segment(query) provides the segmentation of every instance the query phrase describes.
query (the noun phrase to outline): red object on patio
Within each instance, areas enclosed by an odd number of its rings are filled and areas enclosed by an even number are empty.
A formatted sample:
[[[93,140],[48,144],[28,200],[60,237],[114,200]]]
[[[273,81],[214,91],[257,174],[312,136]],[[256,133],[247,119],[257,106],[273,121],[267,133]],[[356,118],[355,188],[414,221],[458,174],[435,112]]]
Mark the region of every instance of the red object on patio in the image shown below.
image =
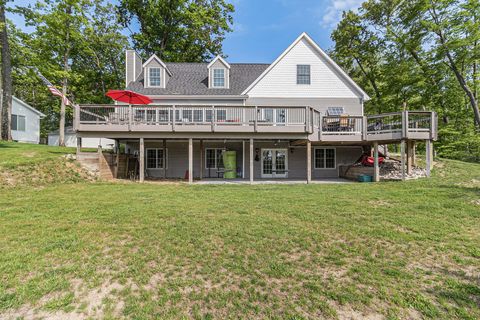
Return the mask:
[[[130,104],[148,104],[152,103],[152,100],[146,96],[127,90],[109,90],[105,95],[109,97],[116,101],[124,102]]]
[[[362,158],[361,163],[365,166],[374,166],[374,157],[371,157],[367,155],[364,155]],[[379,156],[379,165],[380,165],[384,162],[385,158]]]

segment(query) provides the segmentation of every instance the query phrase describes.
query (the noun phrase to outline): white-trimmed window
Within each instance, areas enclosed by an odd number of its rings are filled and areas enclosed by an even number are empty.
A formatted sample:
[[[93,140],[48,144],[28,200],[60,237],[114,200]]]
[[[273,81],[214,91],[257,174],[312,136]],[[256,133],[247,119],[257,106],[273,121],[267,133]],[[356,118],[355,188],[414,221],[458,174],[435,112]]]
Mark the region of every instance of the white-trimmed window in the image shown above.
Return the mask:
[[[336,167],[336,149],[334,148],[315,148],[314,151],[314,168],[317,169],[335,169]]]
[[[162,148],[147,148],[146,151],[146,168],[149,169],[163,169],[164,167],[164,159],[163,155],[164,149]],[[165,160],[167,168],[168,168],[168,149],[166,149],[165,152]]]
[[[149,68],[148,69],[148,86],[151,87],[160,87],[161,85],[161,77],[162,69],[159,67],[151,67]]]
[[[205,151],[205,168],[208,169],[215,169],[222,168],[224,167],[223,162],[223,153],[224,149],[220,148],[206,148]]]
[[[311,81],[310,76],[310,65],[297,65],[297,84],[308,85],[310,85]]]
[[[12,114],[11,119],[11,130],[20,131],[26,131],[26,120],[25,116],[21,115]]]
[[[225,87],[225,69],[221,68],[217,68],[213,69],[213,87],[217,88],[221,88]]]

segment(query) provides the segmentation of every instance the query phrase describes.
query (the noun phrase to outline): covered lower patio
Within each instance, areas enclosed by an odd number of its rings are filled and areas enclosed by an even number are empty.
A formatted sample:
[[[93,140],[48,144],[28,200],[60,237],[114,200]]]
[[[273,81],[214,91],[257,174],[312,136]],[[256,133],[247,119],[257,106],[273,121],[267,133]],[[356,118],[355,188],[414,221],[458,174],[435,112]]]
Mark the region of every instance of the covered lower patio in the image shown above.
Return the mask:
[[[333,183],[346,182],[339,178],[339,164],[353,163],[363,152],[362,146],[313,146],[311,142],[306,139],[303,144],[298,144],[298,140],[272,139],[153,139],[138,138],[140,139],[117,139],[113,164],[116,178],[126,178],[142,182],[146,180],[157,181],[183,181],[214,184],[219,183],[305,183],[328,182]],[[225,163],[225,152],[230,153],[229,163]]]

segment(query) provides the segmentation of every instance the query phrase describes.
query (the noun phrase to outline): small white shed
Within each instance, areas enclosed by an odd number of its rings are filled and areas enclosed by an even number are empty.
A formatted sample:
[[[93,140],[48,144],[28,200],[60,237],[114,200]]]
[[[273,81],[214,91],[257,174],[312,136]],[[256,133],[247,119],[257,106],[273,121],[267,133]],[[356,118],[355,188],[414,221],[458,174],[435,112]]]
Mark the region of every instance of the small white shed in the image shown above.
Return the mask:
[[[40,121],[45,115],[23,101],[13,96],[12,99],[12,107],[11,130],[12,138],[14,141],[39,144],[40,138]]]
[[[114,147],[115,141],[111,139],[103,138],[87,138],[83,137],[82,140],[82,148],[97,148],[100,144],[102,147],[102,149],[110,149]],[[70,147],[77,147],[77,138],[76,133],[71,126],[65,128],[65,146]],[[55,146],[59,146],[59,130],[55,130],[48,134],[48,145]]]

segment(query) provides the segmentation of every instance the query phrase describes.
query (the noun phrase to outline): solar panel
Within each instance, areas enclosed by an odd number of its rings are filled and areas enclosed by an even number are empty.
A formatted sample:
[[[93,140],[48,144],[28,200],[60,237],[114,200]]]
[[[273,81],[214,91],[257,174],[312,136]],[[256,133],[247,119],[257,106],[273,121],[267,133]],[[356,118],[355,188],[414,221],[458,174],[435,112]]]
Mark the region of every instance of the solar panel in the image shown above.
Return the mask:
[[[344,111],[344,107],[328,107],[327,112],[328,115],[331,116],[339,116],[345,113]]]

